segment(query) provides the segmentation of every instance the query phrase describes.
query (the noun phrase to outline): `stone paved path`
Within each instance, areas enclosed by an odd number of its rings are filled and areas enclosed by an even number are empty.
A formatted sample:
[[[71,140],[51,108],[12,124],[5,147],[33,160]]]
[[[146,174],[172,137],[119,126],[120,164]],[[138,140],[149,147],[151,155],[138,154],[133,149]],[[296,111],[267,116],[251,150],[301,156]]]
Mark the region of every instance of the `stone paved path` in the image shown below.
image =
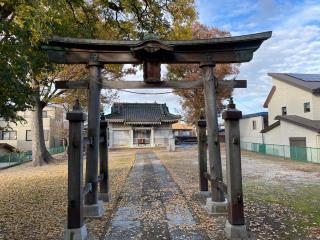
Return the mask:
[[[197,220],[192,211],[188,206],[185,199],[176,183],[172,179],[168,172],[153,152],[142,151],[137,153],[135,163],[130,173],[122,193],[118,207],[110,222],[107,234],[104,239],[107,240],[133,239],[148,239],[152,240],[163,239],[169,239],[176,240],[180,239],[191,240],[205,240],[209,238],[204,233],[199,231],[197,224]]]

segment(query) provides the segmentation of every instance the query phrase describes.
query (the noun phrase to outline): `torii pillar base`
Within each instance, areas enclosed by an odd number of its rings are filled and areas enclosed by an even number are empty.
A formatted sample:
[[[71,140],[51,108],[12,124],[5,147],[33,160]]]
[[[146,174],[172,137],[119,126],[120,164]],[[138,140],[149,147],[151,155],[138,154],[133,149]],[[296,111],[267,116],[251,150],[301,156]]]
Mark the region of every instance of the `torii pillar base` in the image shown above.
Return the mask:
[[[100,200],[106,203],[108,203],[112,201],[112,197],[111,192],[105,193],[101,193],[101,191],[98,195],[99,199]]]
[[[87,229],[86,225],[84,225],[80,228],[70,229],[65,229],[64,236],[64,240],[89,240]]]
[[[228,239],[237,240],[248,240],[249,238],[247,229],[246,225],[234,225],[230,224],[228,220],[227,219],[225,226],[225,232],[226,236]]]
[[[229,214],[228,213],[228,203],[226,198],[224,202],[217,202],[213,201],[211,197],[206,199],[206,205],[205,207],[207,211],[210,215],[215,215],[220,216]]]
[[[103,206],[103,202],[99,200],[97,204],[88,205],[84,205],[84,209],[83,207],[84,213],[84,217],[89,218],[101,218],[103,215],[105,211]]]

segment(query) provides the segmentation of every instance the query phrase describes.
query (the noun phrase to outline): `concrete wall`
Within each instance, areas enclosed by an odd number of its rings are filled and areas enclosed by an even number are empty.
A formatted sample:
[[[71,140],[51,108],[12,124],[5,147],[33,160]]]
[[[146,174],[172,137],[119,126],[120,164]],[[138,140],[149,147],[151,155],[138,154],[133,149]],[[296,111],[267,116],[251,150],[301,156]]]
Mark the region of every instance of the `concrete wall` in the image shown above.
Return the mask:
[[[164,124],[159,126],[138,126],[125,125],[121,123],[109,123],[109,147],[113,148],[124,147],[142,147],[137,145],[133,143],[133,133],[134,129],[149,129],[151,133],[150,136],[150,144],[144,145],[147,147],[151,147],[162,146],[164,147],[168,145],[168,139],[173,137],[173,133],[171,127],[172,126],[168,124]],[[123,139],[117,139],[118,136],[123,136]]]
[[[272,77],[272,83],[276,88],[275,92],[270,101],[268,106],[269,116],[269,125],[275,122],[274,118],[278,115],[282,115],[282,107],[287,107],[287,115],[297,115],[306,118],[314,120],[320,120],[320,96],[317,96],[307,91],[283,82],[276,79]],[[304,113],[304,102],[310,102],[311,111]]]
[[[110,123],[108,126],[109,133],[108,131],[109,137],[109,147],[131,147],[132,141],[132,137],[131,133],[132,131],[132,127],[130,126],[126,126],[122,124],[118,123]],[[120,138],[121,136],[121,140]]]
[[[290,147],[290,143],[289,138],[294,137],[301,137],[306,138],[306,147],[309,147],[306,151],[307,155],[307,160],[309,161],[316,162],[320,163],[320,136],[317,132],[303,128],[293,124],[287,122],[281,121],[280,126],[277,127],[264,134],[265,144],[271,144],[266,147],[266,153],[269,154],[289,158],[291,155],[289,145]]]
[[[173,138],[173,133],[172,129],[167,126],[161,126],[163,127],[156,128],[154,132],[154,138],[155,146],[168,146],[170,137],[171,138]]]
[[[43,124],[44,130],[49,132],[48,139],[45,143],[48,148],[54,147],[63,145],[59,131],[63,128],[63,115],[64,111],[63,108],[50,106],[44,108],[44,111],[47,111],[47,117],[43,118]],[[31,111],[26,111],[24,112],[18,112],[19,115],[25,118],[26,123],[19,123],[15,124],[10,122],[9,124],[12,130],[17,132],[17,140],[0,140],[0,143],[6,143],[11,145],[19,149],[24,150],[31,150],[32,146],[32,141],[26,141],[26,130],[32,130],[31,121]],[[6,125],[6,123],[2,121],[0,124],[1,126]]]
[[[304,128],[287,122],[281,121],[280,126],[277,127],[264,134],[265,143],[268,144],[286,145],[290,146],[289,138],[292,137],[306,137],[306,146],[309,147],[316,148],[320,148],[320,136],[317,132],[310,130]]]
[[[256,117],[255,117],[240,119],[240,124],[239,122],[240,130],[240,138],[241,142],[264,143],[263,142],[262,134],[260,132],[264,127],[263,117],[262,116],[258,116]],[[256,129],[253,129],[253,121],[256,121]]]

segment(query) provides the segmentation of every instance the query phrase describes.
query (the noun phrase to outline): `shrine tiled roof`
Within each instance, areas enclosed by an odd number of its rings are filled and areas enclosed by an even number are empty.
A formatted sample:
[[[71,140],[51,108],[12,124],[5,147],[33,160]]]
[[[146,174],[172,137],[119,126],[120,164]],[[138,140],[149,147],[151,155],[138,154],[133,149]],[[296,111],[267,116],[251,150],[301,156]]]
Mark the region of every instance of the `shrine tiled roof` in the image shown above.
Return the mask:
[[[136,124],[154,124],[169,123],[173,123],[178,122],[181,116],[177,115],[171,114],[166,104],[150,103],[114,103],[111,109],[111,113],[105,116],[107,121],[113,123]]]

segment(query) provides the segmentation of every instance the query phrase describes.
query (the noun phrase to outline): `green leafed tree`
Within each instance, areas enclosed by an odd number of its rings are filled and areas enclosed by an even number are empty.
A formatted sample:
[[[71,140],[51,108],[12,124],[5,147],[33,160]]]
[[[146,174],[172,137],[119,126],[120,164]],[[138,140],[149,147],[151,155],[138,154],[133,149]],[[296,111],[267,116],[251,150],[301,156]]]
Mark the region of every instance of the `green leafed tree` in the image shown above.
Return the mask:
[[[80,0],[58,0],[54,1],[38,0],[29,1],[25,0],[0,0],[0,28],[1,32],[0,49],[1,53],[0,60],[0,93],[1,97],[0,102],[0,116],[8,120],[20,120],[16,114],[18,110],[32,109],[33,164],[37,166],[47,163],[52,159],[46,148],[44,140],[42,118],[42,108],[52,101],[63,102],[71,99],[74,93],[62,91],[56,91],[52,89],[52,82],[61,76],[64,72],[77,71],[74,78],[84,78],[88,75],[84,67],[56,66],[48,62],[46,56],[40,49],[41,43],[45,42],[54,34],[62,36],[105,39],[142,39],[148,34],[153,33],[164,39],[176,39],[191,38],[191,25],[196,17],[195,9],[193,0],[149,0],[143,1],[121,0],[117,1],[109,0],[96,0],[92,1]],[[129,72],[121,66],[110,66],[103,71],[106,76],[122,77]],[[77,96],[82,97],[86,95],[86,91],[79,91]]]

